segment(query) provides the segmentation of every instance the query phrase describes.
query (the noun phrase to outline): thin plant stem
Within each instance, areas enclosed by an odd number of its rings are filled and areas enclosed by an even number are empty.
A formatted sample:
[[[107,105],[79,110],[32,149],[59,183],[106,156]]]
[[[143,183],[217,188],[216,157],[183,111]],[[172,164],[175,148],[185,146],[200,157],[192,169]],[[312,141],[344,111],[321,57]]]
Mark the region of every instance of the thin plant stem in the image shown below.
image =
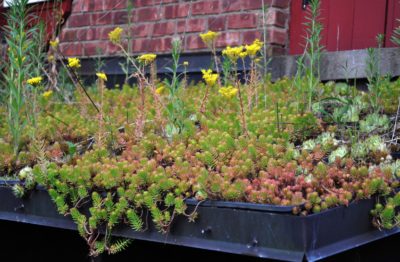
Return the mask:
[[[392,141],[394,140],[396,132],[398,119],[399,118],[400,110],[400,98],[399,96],[399,101],[396,115],[395,120],[395,121],[392,134]]]
[[[74,70],[66,65],[65,64],[64,62],[66,59],[63,54],[59,53],[62,58],[61,62],[66,69],[71,79],[74,83],[75,86],[79,86],[84,92],[86,96],[90,101],[91,103],[98,113],[100,113],[100,110],[95,103],[89,94],[84,86],[81,82],[80,78],[79,78]]]
[[[205,110],[205,104],[208,99],[210,86],[208,84],[206,87],[206,91],[201,103],[201,105],[199,111],[200,113],[204,114]]]
[[[241,116],[242,128],[245,135],[246,136],[248,136],[248,133],[246,120],[245,116],[243,99],[242,95],[242,91],[240,86],[240,82],[237,79],[238,70],[237,69],[237,64],[235,61],[233,64],[236,77],[236,82],[235,80],[236,86],[237,89],[238,87],[238,93],[240,106],[241,110],[240,112]]]

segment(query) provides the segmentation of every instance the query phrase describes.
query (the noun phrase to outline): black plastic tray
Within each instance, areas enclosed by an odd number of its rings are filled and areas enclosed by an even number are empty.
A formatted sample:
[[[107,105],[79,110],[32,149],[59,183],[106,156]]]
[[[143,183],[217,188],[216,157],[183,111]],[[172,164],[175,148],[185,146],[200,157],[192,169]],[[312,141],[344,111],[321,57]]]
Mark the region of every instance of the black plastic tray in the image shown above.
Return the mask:
[[[240,202],[219,201],[211,200],[207,200],[200,203],[202,207],[207,207],[230,208],[246,210],[261,211],[266,211],[278,213],[292,213],[293,207],[295,206],[280,206],[274,205],[260,204]],[[199,203],[200,202],[195,199],[187,199],[185,203],[189,206],[195,206],[199,204]]]
[[[370,212],[374,205],[374,200],[370,199],[351,204],[347,207],[339,207],[308,216],[295,216],[288,212],[287,208],[277,207],[273,210],[268,209],[272,206],[254,204],[207,201],[200,204],[198,208],[199,215],[194,223],[189,223],[185,217],[177,217],[168,234],[160,234],[154,227],[149,218],[148,222],[149,226],[146,232],[136,232],[126,226],[121,226],[113,231],[113,235],[138,239],[237,254],[290,261],[315,261],[400,232],[398,229],[380,231],[372,226]],[[13,184],[9,181],[1,183],[0,192],[0,219],[66,229],[76,230],[76,226],[69,217],[65,217],[59,214],[44,188],[33,191],[27,198],[19,199],[13,195],[10,187],[4,184]],[[197,202],[190,199],[187,203],[190,209],[194,209]]]
[[[393,160],[397,160],[400,159],[400,152],[393,152],[391,153]]]

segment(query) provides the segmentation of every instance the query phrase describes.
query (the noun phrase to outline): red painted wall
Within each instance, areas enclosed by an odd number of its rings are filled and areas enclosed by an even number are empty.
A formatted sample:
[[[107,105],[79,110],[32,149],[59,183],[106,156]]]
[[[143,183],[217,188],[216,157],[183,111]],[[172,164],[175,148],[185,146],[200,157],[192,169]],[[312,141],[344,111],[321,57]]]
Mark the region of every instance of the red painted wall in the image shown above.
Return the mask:
[[[55,1],[42,2],[35,4],[29,5],[29,13],[33,15],[41,20],[45,22],[46,27],[47,39],[49,40],[55,35],[58,20],[57,16],[58,17],[62,16],[65,20],[71,12],[72,6],[72,0],[64,0],[61,2],[53,2]],[[4,26],[7,22],[5,16],[7,9],[3,7],[3,1],[0,0],[0,26]]]
[[[386,38],[386,46],[389,47],[393,47],[395,46],[391,40],[390,40],[393,34],[394,29],[400,26],[400,21],[397,19],[400,19],[400,0],[389,0],[388,2],[388,6],[387,10],[388,10],[387,22],[386,29],[387,27],[386,33],[387,31]]]
[[[322,0],[321,7],[321,16],[320,21],[324,27],[322,40],[322,44],[326,50],[331,51],[361,49],[377,46],[376,37],[379,34],[386,34],[385,46],[390,47],[394,45],[388,40],[393,30],[398,24],[395,19],[400,17],[400,5],[399,0]],[[291,6],[290,37],[289,46],[290,54],[299,54],[303,52],[305,42],[304,38],[306,34],[305,28],[306,16],[309,11],[301,9],[302,0],[292,0]]]

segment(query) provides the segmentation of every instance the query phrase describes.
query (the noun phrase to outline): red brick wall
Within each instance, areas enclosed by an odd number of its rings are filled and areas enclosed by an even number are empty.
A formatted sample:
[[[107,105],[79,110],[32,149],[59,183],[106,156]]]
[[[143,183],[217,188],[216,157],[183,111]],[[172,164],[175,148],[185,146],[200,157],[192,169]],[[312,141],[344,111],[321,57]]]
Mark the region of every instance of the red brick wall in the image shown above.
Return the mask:
[[[199,33],[211,30],[220,32],[217,43],[217,48],[222,48],[228,45],[237,45],[251,42],[256,38],[262,39],[263,28],[262,9],[262,0],[132,0],[134,7],[132,14],[132,28],[127,27],[128,16],[126,6],[127,0],[74,0],[72,13],[64,26],[60,37],[61,47],[66,56],[77,56],[86,57],[96,55],[96,48],[102,48],[102,55],[118,55],[118,49],[108,41],[108,33],[117,26],[121,26],[126,30],[130,30],[133,36],[132,49],[134,53],[152,52],[160,54],[170,52],[173,37],[182,37],[184,42],[184,52],[188,53],[199,52],[207,50],[199,37]],[[286,48],[288,44],[288,24],[290,0],[264,0],[265,4],[270,7],[267,16],[266,26],[267,30],[267,41],[271,48],[271,53],[278,54],[286,53]]]

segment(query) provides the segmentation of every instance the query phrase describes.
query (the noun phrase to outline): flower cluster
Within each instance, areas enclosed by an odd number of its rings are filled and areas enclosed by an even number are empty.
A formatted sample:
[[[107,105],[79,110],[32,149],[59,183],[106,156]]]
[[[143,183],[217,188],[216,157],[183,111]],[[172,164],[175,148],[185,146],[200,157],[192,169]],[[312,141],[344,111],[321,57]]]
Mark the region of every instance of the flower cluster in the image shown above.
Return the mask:
[[[235,62],[240,58],[244,59],[244,58],[248,56],[252,58],[254,58],[261,49],[264,43],[259,40],[260,39],[255,39],[253,43],[250,45],[241,46],[233,47],[228,46],[227,48],[222,51],[223,56],[224,55],[233,62]]]
[[[102,80],[105,81],[107,81],[107,75],[103,72],[100,72],[96,73],[97,77]]]
[[[45,98],[49,98],[53,93],[53,91],[51,90],[45,92],[41,95]]]
[[[73,68],[79,68],[81,67],[80,60],[77,58],[68,58],[68,67]]]
[[[160,95],[161,94],[163,93],[165,89],[165,85],[162,85],[155,90],[156,94]]]
[[[245,51],[243,47],[244,46],[232,47],[228,46],[227,48],[222,51],[223,56],[224,55],[233,62],[236,62],[239,58],[243,56]]]
[[[208,31],[207,33],[200,34],[200,37],[205,44],[207,45],[211,45],[214,41],[218,35],[218,33],[212,31]]]
[[[237,95],[238,91],[238,88],[234,88],[231,86],[227,86],[229,87],[222,87],[219,89],[219,93],[226,98],[230,99]]]
[[[256,55],[261,49],[263,45],[263,41],[262,43],[259,39],[255,39],[255,40],[251,45],[247,45],[245,46],[246,52],[250,57],[255,57]]]
[[[218,79],[218,74],[213,74],[212,70],[210,69],[206,70],[201,70],[202,74],[203,74],[203,78],[207,85],[209,86],[213,86],[216,82]]]
[[[27,83],[33,86],[39,85],[42,81],[44,79],[40,76],[38,77],[34,77],[27,80]]]
[[[123,31],[124,30],[120,27],[118,27],[116,28],[108,34],[109,39],[112,43],[117,44],[121,42],[121,35]]]
[[[59,40],[57,39],[53,40],[50,41],[50,46],[55,49],[57,48],[59,44]]]
[[[139,62],[140,62],[146,65],[150,64],[156,59],[157,55],[153,54],[146,54],[142,55],[137,58]]]

